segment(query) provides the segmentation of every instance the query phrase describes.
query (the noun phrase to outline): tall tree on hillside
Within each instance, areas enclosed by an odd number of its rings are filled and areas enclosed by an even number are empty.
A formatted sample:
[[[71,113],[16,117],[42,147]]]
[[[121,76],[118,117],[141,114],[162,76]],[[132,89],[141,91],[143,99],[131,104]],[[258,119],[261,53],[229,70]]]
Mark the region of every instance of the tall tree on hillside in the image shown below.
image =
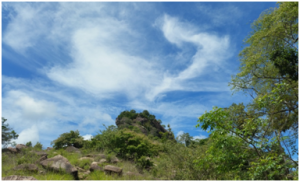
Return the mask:
[[[18,137],[17,133],[13,130],[10,127],[9,129],[9,124],[5,123],[7,120],[7,118],[6,120],[3,116],[2,119],[2,145],[3,147],[7,147],[8,143],[9,145],[12,139],[17,139]]]
[[[265,11],[260,16],[252,25],[252,31],[245,41],[247,45],[239,54],[241,63],[240,71],[237,75],[232,77],[232,81],[230,85],[235,92],[242,91],[250,95],[254,100],[246,106],[242,104],[234,104],[228,108],[220,108],[216,107],[211,111],[204,114],[199,118],[198,122],[202,124],[203,129],[212,131],[211,137],[214,141],[207,153],[212,154],[206,160],[215,162],[217,171],[225,173],[234,171],[241,176],[245,176],[255,179],[289,179],[292,172],[292,168],[298,168],[298,161],[294,160],[298,150],[297,142],[298,136],[298,2],[285,2],[279,3],[279,8],[273,8]],[[218,153],[218,158],[214,157]],[[197,160],[200,163],[204,161]]]

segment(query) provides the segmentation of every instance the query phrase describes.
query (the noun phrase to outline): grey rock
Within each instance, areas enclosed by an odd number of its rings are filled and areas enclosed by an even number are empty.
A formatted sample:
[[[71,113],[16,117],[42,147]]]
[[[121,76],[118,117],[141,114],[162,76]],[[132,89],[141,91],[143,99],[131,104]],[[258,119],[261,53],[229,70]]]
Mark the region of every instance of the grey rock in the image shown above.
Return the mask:
[[[99,170],[99,171],[103,171],[103,168],[97,165],[99,164],[96,162],[92,162],[91,167],[90,165],[90,170],[91,172]]]
[[[78,179],[78,172],[76,168],[70,164],[68,160],[64,157],[60,155],[57,155],[57,156],[41,161],[40,163],[44,168],[51,169],[55,171],[59,171],[62,170],[68,173],[73,175],[75,179]]]
[[[116,167],[117,166],[108,165],[104,167],[104,172],[105,170],[106,174],[110,174],[115,173],[115,174],[122,175],[122,168]]]
[[[12,153],[17,153],[18,152],[16,148],[8,147],[7,149]]]
[[[27,148],[27,146],[23,144],[17,144],[16,147],[17,151],[21,151],[22,149]]]
[[[69,152],[75,152],[80,153],[80,150],[77,148],[73,146],[68,146],[65,150]]]
[[[37,179],[31,176],[25,176],[11,175],[13,176],[2,177],[2,180],[37,180]]]

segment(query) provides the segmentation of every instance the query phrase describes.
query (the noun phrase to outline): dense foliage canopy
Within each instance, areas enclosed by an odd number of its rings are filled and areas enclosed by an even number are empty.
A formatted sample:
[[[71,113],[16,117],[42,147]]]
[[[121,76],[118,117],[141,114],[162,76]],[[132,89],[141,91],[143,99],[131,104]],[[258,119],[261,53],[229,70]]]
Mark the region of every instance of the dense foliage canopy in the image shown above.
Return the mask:
[[[298,162],[295,158],[298,153],[298,62],[298,2],[285,2],[279,4],[279,8],[270,9],[265,11],[261,15],[252,25],[253,30],[245,42],[248,45],[240,52],[240,59],[241,63],[240,72],[232,78],[231,86],[234,91],[242,91],[249,95],[253,98],[252,102],[244,106],[244,104],[233,104],[227,108],[222,108],[214,107],[212,111],[207,112],[200,117],[198,121],[202,129],[211,131],[212,144],[207,152],[208,158],[196,160],[201,167],[204,162],[210,161],[214,163],[217,172],[225,174],[232,173],[238,179],[260,179],[269,180],[288,179],[295,169],[298,169]]]

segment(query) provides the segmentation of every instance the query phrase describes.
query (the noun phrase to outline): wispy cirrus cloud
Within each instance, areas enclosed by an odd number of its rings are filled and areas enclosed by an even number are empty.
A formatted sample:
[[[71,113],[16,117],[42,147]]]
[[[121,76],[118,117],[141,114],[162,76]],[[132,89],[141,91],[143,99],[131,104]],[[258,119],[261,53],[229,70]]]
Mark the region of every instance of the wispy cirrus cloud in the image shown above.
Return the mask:
[[[30,65],[39,76],[32,80],[3,76],[3,115],[8,116],[11,123],[21,133],[37,129],[41,140],[49,141],[52,136],[58,137],[61,133],[80,128],[81,134],[87,137],[94,133],[104,124],[108,125],[113,124],[116,116],[122,111],[129,108],[140,110],[146,109],[160,117],[166,123],[170,123],[174,130],[193,127],[198,116],[211,106],[205,103],[195,103],[194,99],[178,98],[171,100],[165,100],[171,91],[194,92],[215,92],[215,95],[207,98],[207,103],[221,93],[228,91],[227,85],[230,75],[227,71],[226,62],[231,56],[230,35],[213,33],[201,29],[200,25],[195,24],[184,18],[169,15],[164,12],[158,12],[155,5],[148,6],[132,3],[63,3],[4,3],[11,13],[6,28],[3,32],[3,44],[10,47],[14,51],[10,55],[17,53],[23,55],[25,59],[13,59],[26,62],[25,67]],[[9,52],[8,49],[2,52]]]

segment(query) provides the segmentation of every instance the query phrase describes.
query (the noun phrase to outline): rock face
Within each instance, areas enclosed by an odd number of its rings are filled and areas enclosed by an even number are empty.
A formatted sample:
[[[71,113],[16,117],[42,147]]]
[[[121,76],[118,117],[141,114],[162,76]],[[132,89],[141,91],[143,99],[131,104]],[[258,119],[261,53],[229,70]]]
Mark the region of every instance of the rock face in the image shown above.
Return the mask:
[[[110,174],[114,173],[120,175],[122,175],[122,168],[121,168],[114,166],[108,165],[104,167],[104,171],[108,174]]]
[[[102,169],[99,165],[98,167],[98,163],[96,162],[92,162],[91,166],[90,167],[90,171],[92,172],[98,170],[103,171],[103,167]]]
[[[21,151],[22,149],[27,148],[27,146],[22,144],[17,144],[16,147],[17,151]]]
[[[25,170],[33,172],[38,172],[38,168],[37,165],[33,164],[22,164],[17,166],[13,169],[16,170]]]
[[[13,175],[11,176],[3,177],[2,180],[37,180],[37,179],[31,176],[21,176]]]
[[[76,180],[78,179],[78,172],[76,168],[70,164],[68,160],[64,157],[60,155],[56,155],[58,156],[41,161],[40,163],[43,167],[54,170],[54,171],[58,171],[62,170],[73,175]]]

